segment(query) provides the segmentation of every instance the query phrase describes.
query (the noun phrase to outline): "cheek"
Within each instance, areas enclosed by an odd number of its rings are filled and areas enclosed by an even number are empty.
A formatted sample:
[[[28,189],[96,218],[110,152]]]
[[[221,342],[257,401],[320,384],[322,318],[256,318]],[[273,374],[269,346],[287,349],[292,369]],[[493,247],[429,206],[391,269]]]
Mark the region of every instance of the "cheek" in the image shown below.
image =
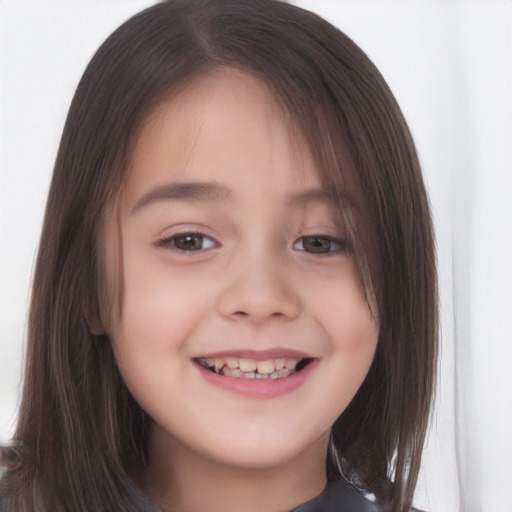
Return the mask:
[[[364,300],[357,307],[353,306],[337,312],[337,316],[331,316],[332,320],[329,325],[331,342],[329,363],[325,377],[330,383],[329,390],[326,390],[326,398],[333,406],[336,411],[331,419],[332,423],[345,410],[356,394],[366,377],[375,355],[379,335],[378,328],[371,315]]]
[[[346,407],[364,380],[373,360],[378,342],[379,331],[378,326],[371,313],[355,272],[346,272],[317,289],[318,295],[317,304],[321,304],[317,309],[317,318],[326,335],[329,345],[326,349],[329,353],[329,363],[328,367],[329,377],[334,395],[333,401],[337,395],[342,409]]]
[[[311,284],[312,296],[312,303],[316,309],[316,315],[320,323],[327,332],[333,348],[337,346],[349,352],[374,351],[378,334],[378,328],[366,300],[357,275],[351,264],[347,264],[341,272],[333,273],[326,279]]]
[[[203,283],[188,272],[162,264],[155,258],[140,257],[136,252],[126,248],[124,267],[124,284],[120,324],[125,338],[130,338],[135,344],[144,341],[146,347],[150,345],[163,350],[180,345],[197,322],[210,300],[210,296]]]
[[[162,272],[162,268],[136,257],[126,249],[124,263],[123,295],[118,320],[111,334],[114,352],[117,363],[124,380],[137,402],[144,408],[151,409],[153,403],[165,402],[159,394],[161,387],[167,389],[166,393],[170,396],[175,392],[176,383],[183,379],[184,363],[187,359],[187,340],[197,324],[200,313],[205,311],[203,305],[205,301],[198,286],[186,286],[183,281],[170,273]]]
[[[355,380],[361,383],[364,379],[373,359],[377,345],[379,332],[376,324],[371,315],[365,302],[363,302],[357,307],[351,307],[337,311],[337,316],[330,316],[330,320],[328,325],[331,342],[331,355],[334,361],[338,362],[342,370],[347,376],[352,375]],[[336,314],[333,310],[332,315]]]

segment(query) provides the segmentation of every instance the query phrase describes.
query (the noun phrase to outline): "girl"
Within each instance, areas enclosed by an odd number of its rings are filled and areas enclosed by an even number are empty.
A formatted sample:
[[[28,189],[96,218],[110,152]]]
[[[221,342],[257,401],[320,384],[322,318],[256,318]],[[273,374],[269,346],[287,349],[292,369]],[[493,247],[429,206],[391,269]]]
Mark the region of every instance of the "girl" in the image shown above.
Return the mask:
[[[314,14],[276,0],[170,0],[143,11],[116,30],[99,49],[84,74],[71,105],[53,175],[34,278],[23,394],[15,439],[23,460],[0,481],[1,511],[311,511],[410,511],[433,392],[437,336],[437,314],[434,246],[428,203],[411,137],[396,102],[377,70],[353,41]]]

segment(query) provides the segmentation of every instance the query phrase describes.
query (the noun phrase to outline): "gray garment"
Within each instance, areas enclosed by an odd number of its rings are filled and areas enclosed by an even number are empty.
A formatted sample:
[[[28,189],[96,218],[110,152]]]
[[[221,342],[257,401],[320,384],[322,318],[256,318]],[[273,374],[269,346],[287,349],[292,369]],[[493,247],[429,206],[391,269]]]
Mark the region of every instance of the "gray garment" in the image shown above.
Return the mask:
[[[375,504],[368,500],[354,487],[341,478],[340,479],[330,482],[322,493],[314,499],[295,508],[291,512],[380,512]],[[163,512],[152,503],[138,490],[134,488],[134,504],[140,507],[140,512]]]
[[[353,486],[340,478],[340,479],[330,482],[322,493],[314,499],[295,508],[291,512],[384,512],[377,508],[375,504],[368,500]],[[129,509],[139,512],[163,512],[137,489],[135,486],[132,486],[129,500],[133,506]],[[0,512],[3,510],[2,501],[0,496]]]

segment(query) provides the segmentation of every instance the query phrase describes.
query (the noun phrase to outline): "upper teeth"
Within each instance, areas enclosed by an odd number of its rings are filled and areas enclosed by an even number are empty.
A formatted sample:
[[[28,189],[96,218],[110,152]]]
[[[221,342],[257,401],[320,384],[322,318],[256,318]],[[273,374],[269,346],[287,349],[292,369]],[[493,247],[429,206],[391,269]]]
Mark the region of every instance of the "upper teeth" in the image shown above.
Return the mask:
[[[280,358],[264,360],[258,360],[245,358],[229,357],[223,358],[204,358],[198,359],[201,365],[224,375],[236,377],[257,378],[278,378],[287,376],[295,372],[297,365],[301,359],[299,358]]]

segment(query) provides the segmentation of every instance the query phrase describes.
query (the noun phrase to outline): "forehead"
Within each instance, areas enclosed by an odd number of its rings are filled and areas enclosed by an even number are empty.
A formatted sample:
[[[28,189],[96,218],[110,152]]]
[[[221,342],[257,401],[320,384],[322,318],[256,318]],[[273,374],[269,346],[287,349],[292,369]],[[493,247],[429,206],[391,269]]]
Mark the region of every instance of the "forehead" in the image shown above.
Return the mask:
[[[262,187],[265,183],[275,190],[319,186],[318,174],[306,141],[269,88],[260,80],[242,71],[223,69],[200,78],[159,104],[149,115],[136,140],[124,188],[127,195],[138,195],[146,189],[167,181],[227,181],[236,186],[239,181],[256,180]]]

